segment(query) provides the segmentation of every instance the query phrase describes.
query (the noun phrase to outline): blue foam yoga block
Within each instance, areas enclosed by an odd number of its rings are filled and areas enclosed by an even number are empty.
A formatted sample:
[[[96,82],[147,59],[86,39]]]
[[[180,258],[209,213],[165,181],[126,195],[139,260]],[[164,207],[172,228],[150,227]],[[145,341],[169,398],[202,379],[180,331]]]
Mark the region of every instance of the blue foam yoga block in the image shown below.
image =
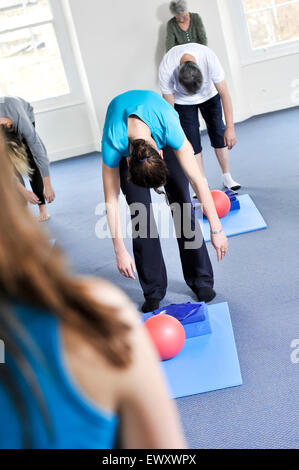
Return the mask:
[[[236,193],[233,191],[229,190],[224,193],[229,197],[231,204],[230,211],[240,210],[240,203]],[[201,207],[199,202],[198,199],[193,199],[192,201],[193,207],[197,210],[201,210]],[[203,219],[207,219],[205,215],[203,213]]]
[[[231,211],[228,215],[220,219],[225,233],[228,237],[259,230],[267,228],[267,224],[259,211],[250,196],[246,194],[238,197],[240,205],[240,210]],[[210,227],[207,219],[202,219],[202,212],[198,210],[199,221],[202,227],[205,241],[210,241]]]
[[[211,324],[212,334],[205,335],[187,339],[182,350],[177,356],[170,360],[161,362],[161,366],[172,398],[178,398],[231,387],[242,385],[242,378],[234,336],[228,305],[227,303],[221,303],[208,306],[208,312]]]
[[[231,204],[231,206],[230,211],[239,210],[240,208],[240,204],[237,193],[236,192],[231,190],[228,190],[224,193],[229,197]]]
[[[181,322],[185,330],[186,338],[191,338],[197,336],[205,335],[211,333],[211,329],[208,310],[207,305],[203,302],[200,303],[174,304],[164,307],[158,309],[153,312],[142,315],[142,321],[144,322],[148,319],[158,314],[165,313],[175,317]]]
[[[205,316],[205,317],[202,321],[198,322],[191,323],[183,325],[185,330],[186,338],[191,338],[199,336],[207,335],[212,333],[208,311],[206,311]]]
[[[231,207],[230,211],[240,210],[240,203],[238,199],[239,198],[235,198],[237,199],[231,200]]]

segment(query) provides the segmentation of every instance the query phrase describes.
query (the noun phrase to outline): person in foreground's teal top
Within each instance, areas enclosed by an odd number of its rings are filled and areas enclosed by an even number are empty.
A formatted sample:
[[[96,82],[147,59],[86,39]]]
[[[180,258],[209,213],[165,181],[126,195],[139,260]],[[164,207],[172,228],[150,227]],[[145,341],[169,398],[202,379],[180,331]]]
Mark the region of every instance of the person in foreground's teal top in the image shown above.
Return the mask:
[[[168,103],[157,93],[153,91],[143,90],[134,90],[121,94],[113,99],[110,104],[107,111],[103,133],[102,144],[102,153],[104,163],[111,168],[117,167],[122,157],[129,157],[128,118],[132,115],[138,116],[141,120],[147,124],[151,131],[151,134],[157,145],[159,150],[167,146],[177,150],[183,145],[185,138],[184,132],[181,127],[178,114],[172,106]]]
[[[0,134],[0,338],[0,448],[20,449],[68,449],[131,448],[156,449],[185,448],[185,442],[174,404],[170,398],[154,348],[140,320],[140,316],[130,299],[120,290],[107,281],[89,276],[80,277],[71,272],[64,255],[59,248],[50,244],[48,238],[18,195],[12,166],[9,162],[3,138]],[[5,344],[5,361],[1,353],[1,348]]]
[[[200,301],[209,302],[215,297],[213,271],[209,255],[194,210],[191,205],[189,182],[203,205],[212,230],[212,243],[217,252],[219,262],[225,256],[228,244],[215,209],[212,197],[194,157],[194,152],[184,133],[178,115],[173,106],[153,91],[141,90],[133,90],[122,94],[113,99],[108,108],[103,132],[102,147],[102,171],[107,217],[115,252],[118,270],[125,277],[135,280],[137,270],[145,301],[141,308],[144,313],[151,312],[158,309],[160,301],[164,298],[167,287],[167,274],[153,214],[150,187],[161,193],[159,188],[163,186],[167,197],[167,201],[176,213],[175,227],[185,281]],[[138,223],[134,223],[132,229],[134,261],[125,246],[121,226],[119,203],[120,188],[131,210],[132,218],[138,215]],[[178,225],[178,214],[182,219]]]
[[[7,354],[5,366],[13,373],[17,380],[18,386],[30,410],[30,426],[33,436],[33,448],[72,449],[80,448],[93,449],[109,449],[114,447],[118,421],[116,414],[104,410],[92,403],[87,396],[80,391],[71,376],[64,359],[59,329],[59,323],[56,317],[47,313],[24,305],[18,304],[13,307],[14,315],[38,347],[41,354],[41,362],[23,347],[25,358],[34,370],[38,379],[47,404],[53,430],[51,439],[48,435],[39,409],[30,389],[16,367],[11,357]],[[15,449],[22,448],[22,436],[20,419],[10,398],[8,391],[0,380],[0,408],[1,412],[0,429],[0,449]],[[47,368],[42,360],[46,361]]]
[[[139,338],[143,351],[138,351],[141,355],[137,360],[144,362],[141,372],[131,371],[133,383],[127,388],[126,372],[120,370],[118,380],[112,379],[118,390],[117,394],[126,403],[114,412],[107,410],[90,399],[75,379],[69,363],[69,358],[65,350],[65,339],[62,332],[62,323],[56,316],[27,304],[18,302],[9,306],[9,313],[12,320],[14,343],[22,353],[23,370],[26,363],[33,370],[45,404],[50,423],[48,427],[32,389],[32,384],[29,386],[11,354],[6,354],[5,363],[0,365],[0,449],[112,449],[118,446],[134,448],[184,448],[184,441],[178,421],[161,376],[157,382],[157,371],[160,375],[160,368],[147,337]],[[24,416],[22,420],[12,399],[12,390],[3,379],[2,366],[13,375],[23,402],[27,407],[28,416]],[[109,373],[101,378],[106,386],[100,385],[103,395],[107,390],[107,384],[113,376]],[[140,387],[140,381],[147,382],[144,376],[144,366],[154,382]],[[24,423],[31,438],[24,441]],[[101,375],[101,368],[95,364],[93,374]],[[118,291],[111,292],[109,284],[108,291],[117,299]],[[130,396],[132,387],[138,390],[135,396]],[[148,429],[152,429],[153,435],[148,437]],[[169,431],[168,422],[172,423],[173,429]],[[165,420],[165,425],[160,422],[161,415]],[[138,318],[138,330],[142,329]],[[80,350],[80,344],[72,345]],[[147,393],[151,395],[151,400],[147,400]],[[127,301],[124,295],[121,301]],[[153,364],[157,370],[153,373]],[[143,396],[140,401],[140,392]],[[87,368],[89,358],[87,355]],[[99,284],[97,288],[101,292]]]

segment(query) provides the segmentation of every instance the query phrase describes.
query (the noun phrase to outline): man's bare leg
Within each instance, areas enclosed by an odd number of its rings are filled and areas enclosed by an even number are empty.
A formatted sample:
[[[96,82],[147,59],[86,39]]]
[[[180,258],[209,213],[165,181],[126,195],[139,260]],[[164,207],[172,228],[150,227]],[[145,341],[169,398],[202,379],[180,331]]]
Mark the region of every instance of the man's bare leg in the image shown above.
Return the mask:
[[[220,166],[222,171],[222,174],[230,173],[230,167],[229,156],[229,152],[227,147],[223,147],[225,148],[216,148],[214,149]]]
[[[233,179],[230,173],[230,169],[229,152],[227,147],[222,148],[214,149],[220,166],[222,171],[222,180],[225,187],[229,189],[236,190],[240,189],[241,185],[235,181]]]
[[[195,157],[200,170],[202,175],[205,177],[204,167],[203,160],[202,152],[197,154],[196,153]]]

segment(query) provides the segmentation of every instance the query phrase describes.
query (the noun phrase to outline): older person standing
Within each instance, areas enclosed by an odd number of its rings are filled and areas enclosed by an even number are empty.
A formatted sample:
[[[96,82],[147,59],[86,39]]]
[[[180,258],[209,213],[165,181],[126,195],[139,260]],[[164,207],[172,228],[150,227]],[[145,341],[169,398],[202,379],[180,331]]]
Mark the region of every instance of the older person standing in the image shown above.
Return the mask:
[[[166,48],[167,53],[172,47],[188,43],[198,43],[203,45],[207,45],[207,37],[205,28],[201,17],[196,13],[188,13],[187,4],[185,0],[179,0],[170,2],[170,12],[174,15],[172,19],[168,21],[167,25]]]
[[[159,69],[160,88],[164,98],[175,108],[179,115],[181,125],[187,138],[192,146],[202,175],[204,175],[204,170],[202,154],[202,149],[198,111],[200,110],[202,116],[206,123],[211,144],[215,151],[222,173],[222,181],[225,187],[232,190],[239,190],[242,186],[232,178],[230,171],[229,151],[236,145],[236,136],[234,126],[233,109],[232,102],[225,78],[225,74],[221,64],[215,53],[207,47],[199,44],[191,43],[174,47],[164,56]],[[223,121],[223,110],[225,118],[225,125]]]

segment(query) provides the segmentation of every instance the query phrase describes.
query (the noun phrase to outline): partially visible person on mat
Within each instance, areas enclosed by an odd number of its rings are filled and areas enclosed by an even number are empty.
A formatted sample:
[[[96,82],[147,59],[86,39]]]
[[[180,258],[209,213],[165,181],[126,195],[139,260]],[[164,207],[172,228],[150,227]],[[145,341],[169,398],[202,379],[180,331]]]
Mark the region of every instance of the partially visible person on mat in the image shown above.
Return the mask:
[[[184,277],[187,284],[197,296],[199,301],[209,302],[215,297],[213,272],[211,263],[190,198],[189,187],[190,182],[203,206],[211,227],[213,245],[217,252],[218,260],[222,260],[227,251],[228,243],[217,214],[210,191],[197,165],[192,147],[186,138],[179,121],[179,117],[175,109],[154,91],[136,90],[124,93],[113,99],[108,108],[104,127],[102,143],[103,171],[103,179],[108,221],[113,241],[116,256],[117,266],[121,274],[128,278],[135,279],[135,265],[125,246],[120,224],[119,203],[118,203],[120,188],[125,196],[133,218],[136,210],[134,203],[141,203],[145,216],[138,225],[139,234],[133,226],[133,251],[140,283],[146,300],[142,307],[143,312],[150,312],[158,308],[161,300],[165,296],[167,285],[167,276],[156,226],[154,220],[151,201],[150,188],[158,188],[164,185],[169,205],[175,205],[182,216],[180,223],[175,225]],[[201,242],[199,246],[188,247],[190,226],[196,235],[200,233]],[[186,206],[190,209],[187,214]]]
[[[55,198],[55,194],[51,184],[49,166],[49,162],[46,149],[42,141],[35,130],[35,119],[33,107],[27,102],[19,97],[11,96],[0,97],[0,125],[6,138],[9,150],[9,155],[15,165],[19,180],[18,187],[26,201],[39,206],[39,221],[44,222],[50,218],[46,206],[46,202],[51,203]],[[29,176],[32,192],[26,189],[22,176]],[[24,173],[19,173],[21,168]],[[26,154],[24,158],[24,150]]]
[[[188,12],[187,3],[185,0],[170,1],[170,11],[174,17],[167,22],[166,47],[166,51],[169,51],[173,46],[189,43],[197,43],[207,45],[207,34],[202,19],[198,13],[192,13]]]
[[[225,79],[224,71],[215,53],[206,46],[193,43],[174,47],[165,55],[160,65],[159,74],[160,87],[164,98],[175,108],[179,115],[181,124],[186,136],[192,145],[202,174],[204,174],[200,128],[198,112],[200,111],[206,123],[211,144],[215,151],[222,173],[222,182],[225,187],[232,190],[239,190],[242,186],[232,178],[230,171],[229,151],[236,145],[236,136],[234,126],[232,102]],[[222,105],[225,117],[226,125],[224,125],[222,114]]]
[[[125,448],[185,448],[185,442],[174,403],[168,396],[156,353],[134,307],[126,295],[110,284],[98,279],[76,278],[68,272],[63,257],[57,248],[52,248],[47,239],[24,205],[15,185],[14,176],[1,139],[0,142],[0,330],[0,337],[5,345],[5,364],[0,362],[0,449],[32,448],[37,449],[109,449],[117,446]]]

